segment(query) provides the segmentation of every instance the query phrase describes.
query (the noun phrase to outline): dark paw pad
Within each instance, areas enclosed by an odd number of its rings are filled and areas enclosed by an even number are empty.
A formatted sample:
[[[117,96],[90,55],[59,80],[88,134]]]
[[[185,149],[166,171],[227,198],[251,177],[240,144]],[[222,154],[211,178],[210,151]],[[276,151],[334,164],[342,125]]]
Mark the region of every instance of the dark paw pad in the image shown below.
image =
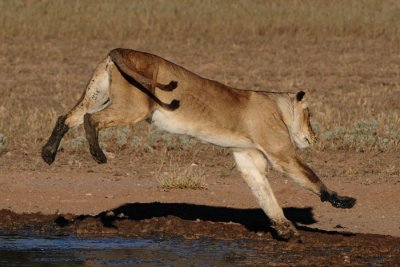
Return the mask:
[[[342,196],[338,196],[336,192],[329,193],[325,191],[323,193],[322,191],[320,198],[322,202],[328,201],[331,203],[333,207],[338,208],[347,209],[351,208],[355,205],[356,201],[356,199],[351,197]]]
[[[90,151],[93,158],[96,162],[100,164],[104,164],[107,163],[107,159],[105,155],[102,150],[98,149],[93,149],[93,150],[91,149]]]
[[[105,155],[104,154],[100,154],[100,155],[93,156],[93,157],[97,163],[102,164],[103,164],[107,163],[107,159]]]
[[[272,227],[275,231],[275,238],[279,240],[284,240],[286,241],[292,238],[293,237],[299,237],[299,234],[297,230],[293,224],[291,222],[287,221],[280,221],[278,222],[274,222],[272,223]]]
[[[56,156],[56,152],[54,152],[51,146],[47,146],[47,145],[42,148],[42,150],[41,155],[44,161],[49,165],[51,165],[54,161]]]

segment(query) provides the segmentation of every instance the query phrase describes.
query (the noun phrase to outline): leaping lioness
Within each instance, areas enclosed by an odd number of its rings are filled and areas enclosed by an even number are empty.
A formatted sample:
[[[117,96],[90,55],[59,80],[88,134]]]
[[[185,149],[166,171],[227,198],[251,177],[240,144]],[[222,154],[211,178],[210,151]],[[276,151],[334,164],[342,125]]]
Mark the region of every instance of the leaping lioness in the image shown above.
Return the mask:
[[[329,201],[335,208],[352,208],[357,200],[350,197],[342,197],[327,188],[310,167],[303,163],[296,154],[295,147],[306,148],[314,141],[315,136],[310,125],[310,114],[304,99],[305,93],[301,91],[296,94],[240,90],[232,88],[215,81],[203,78],[175,64],[155,55],[127,49],[113,49],[97,67],[82,97],[73,109],[65,115],[59,117],[47,144],[42,147],[42,157],[49,165],[54,161],[60,141],[68,130],[83,123],[92,156],[99,163],[106,163],[107,159],[98,143],[98,133],[100,129],[112,126],[132,124],[148,119],[159,128],[173,133],[190,135],[213,144],[231,148],[238,167],[261,207],[270,219],[278,238],[288,239],[299,233],[290,221],[286,219],[265,176],[268,161],[278,170],[289,176],[302,186],[318,195],[322,201]]]

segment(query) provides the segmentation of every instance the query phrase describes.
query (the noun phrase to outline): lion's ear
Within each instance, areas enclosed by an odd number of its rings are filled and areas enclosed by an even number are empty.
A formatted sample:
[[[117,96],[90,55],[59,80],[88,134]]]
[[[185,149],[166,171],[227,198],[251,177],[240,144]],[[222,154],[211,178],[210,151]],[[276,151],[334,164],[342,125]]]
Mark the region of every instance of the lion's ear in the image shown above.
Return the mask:
[[[300,91],[296,94],[296,98],[298,102],[302,101],[303,97],[304,97],[305,93],[304,91]]]

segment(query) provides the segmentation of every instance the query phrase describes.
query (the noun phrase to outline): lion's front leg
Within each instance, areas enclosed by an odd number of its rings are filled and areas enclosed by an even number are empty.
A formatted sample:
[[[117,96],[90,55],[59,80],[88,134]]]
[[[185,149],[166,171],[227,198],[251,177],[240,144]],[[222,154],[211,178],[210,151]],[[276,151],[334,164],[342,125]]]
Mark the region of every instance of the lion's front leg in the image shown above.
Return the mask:
[[[274,195],[269,183],[265,176],[265,168],[266,164],[262,164],[262,162],[266,162],[266,160],[262,153],[256,150],[240,150],[234,152],[234,157],[238,167],[241,172],[244,179],[251,189],[252,193],[256,198],[260,206],[272,222],[271,226],[275,230],[276,236],[279,239],[286,240],[299,235],[294,225],[284,217],[283,211]]]
[[[271,220],[271,227],[275,230],[276,236],[279,239],[284,240],[288,240],[293,237],[297,237],[300,235],[299,234],[296,228],[293,224],[293,223],[286,219],[282,219],[278,220]]]
[[[356,201],[356,199],[352,197],[343,196],[339,196],[336,192],[332,191],[330,191],[326,188],[321,191],[320,198],[320,200],[323,202],[327,201],[330,202],[333,207],[338,208],[347,209],[351,208],[355,205]]]

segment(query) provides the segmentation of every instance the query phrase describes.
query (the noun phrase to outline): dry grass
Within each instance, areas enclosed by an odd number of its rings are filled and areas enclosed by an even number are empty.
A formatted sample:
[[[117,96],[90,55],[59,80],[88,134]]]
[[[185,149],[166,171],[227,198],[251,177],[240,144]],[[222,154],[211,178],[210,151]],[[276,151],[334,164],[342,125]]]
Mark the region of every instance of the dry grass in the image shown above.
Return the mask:
[[[3,29],[0,33],[0,72],[2,83],[0,91],[0,131],[7,138],[6,151],[26,150],[35,156],[50,133],[57,116],[66,112],[79,98],[95,65],[113,47],[124,46],[159,54],[206,77],[218,80],[234,87],[254,89],[292,90],[305,89],[313,112],[313,123],[321,137],[316,150],[398,150],[400,146],[400,112],[399,99],[400,55],[399,51],[400,5],[399,1],[277,1],[47,1],[4,1],[0,2],[0,22]],[[161,148],[176,148],[180,151],[190,149],[198,143],[188,139],[161,134],[144,124],[138,126],[107,130],[100,135],[103,145],[121,149],[126,147],[149,152]],[[71,150],[86,149],[82,128],[67,134],[62,145]]]
[[[73,0],[31,1],[2,0],[0,4],[0,22],[3,27],[0,36],[4,38],[19,36],[24,36],[68,38],[114,38],[125,39],[133,36],[140,37],[156,35],[163,41],[178,36],[197,35],[198,38],[217,39],[240,35],[245,38],[256,35],[304,35],[319,38],[325,38],[329,36],[362,36],[370,38],[382,37],[399,40],[400,34],[400,4],[397,0],[321,1],[317,0],[289,1],[272,0],[234,1],[220,1],[204,0],[200,1],[182,0],[156,0],[140,1],[123,0],[107,1],[89,0],[85,1]]]
[[[7,140],[5,136],[5,135],[0,132],[0,153],[3,152],[4,148],[5,150],[6,144],[6,140]]]
[[[161,163],[158,171],[157,172],[157,179],[160,188],[167,190],[174,189],[192,189],[196,190],[201,189],[206,189],[207,187],[204,176],[205,174],[201,167],[194,163],[191,163],[187,166],[182,166],[182,159],[177,159],[173,154],[169,153],[165,153],[161,159]]]
[[[373,88],[363,86],[357,89],[350,90],[342,95],[338,96],[340,104],[335,107],[333,103],[326,104],[322,98],[321,101],[313,101],[314,105],[313,110],[315,110],[314,127],[318,129],[320,139],[317,145],[319,149],[339,149],[363,151],[369,150],[376,151],[383,151],[389,149],[398,149],[400,145],[400,117],[399,106],[394,103],[396,96],[400,94],[400,89],[397,82],[396,87],[389,87],[380,85]]]

